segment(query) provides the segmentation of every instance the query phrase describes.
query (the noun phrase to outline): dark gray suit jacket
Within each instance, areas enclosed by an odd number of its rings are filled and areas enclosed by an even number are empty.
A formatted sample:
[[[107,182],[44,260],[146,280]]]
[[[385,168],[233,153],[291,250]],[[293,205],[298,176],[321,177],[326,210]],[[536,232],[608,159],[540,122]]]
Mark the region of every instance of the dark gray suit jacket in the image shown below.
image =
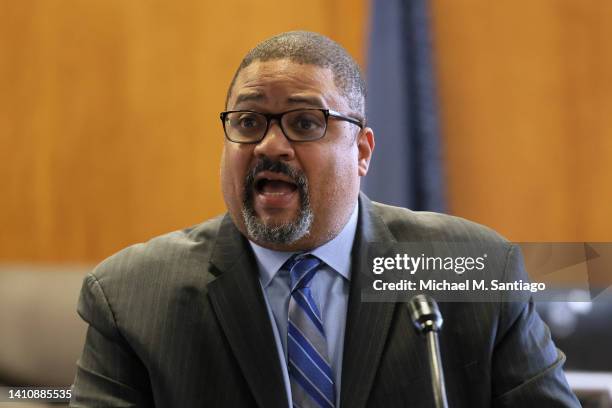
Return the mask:
[[[158,237],[146,243],[132,246],[107,259],[85,278],[77,310],[89,327],[82,356],[79,360],[71,406],[153,407],[239,407],[288,408],[278,356],[253,254],[247,242],[226,215],[185,230]],[[342,373],[341,406],[348,408],[379,407],[433,407],[433,400],[428,373],[425,342],[413,330],[405,306],[392,303],[361,303],[359,285],[367,284],[368,276],[360,272],[363,252],[368,242],[479,240],[483,242],[503,242],[501,238],[489,229],[458,218],[432,213],[419,213],[371,202],[362,194],[357,233],[355,241]],[[440,338],[450,407],[572,407],[580,405],[569,389],[562,371],[564,357],[552,343],[548,330],[535,311],[531,302],[518,303],[443,303],[439,305],[446,321]],[[508,249],[504,270],[496,272],[510,277],[523,274],[520,256],[511,245],[504,243]]]

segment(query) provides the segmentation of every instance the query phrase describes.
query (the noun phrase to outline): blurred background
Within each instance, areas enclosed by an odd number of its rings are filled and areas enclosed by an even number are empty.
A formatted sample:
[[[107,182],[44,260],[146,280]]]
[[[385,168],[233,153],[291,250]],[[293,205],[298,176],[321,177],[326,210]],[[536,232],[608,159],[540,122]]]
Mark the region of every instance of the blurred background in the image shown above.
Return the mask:
[[[375,199],[419,209],[440,210],[488,225],[514,241],[612,241],[612,48],[612,1],[553,0],[498,2],[486,0],[396,0],[228,1],[1,0],[0,11],[0,384],[71,384],[85,329],[75,311],[82,276],[95,264],[124,246],[203,221],[224,211],[218,176],[223,134],[218,118],[231,77],[244,54],[262,39],[287,30],[303,29],[320,32],[343,44],[364,69],[369,85],[369,119],[378,140],[374,161],[364,189]],[[611,365],[593,367],[579,359],[590,336],[609,336],[612,309],[592,309],[593,328],[575,331],[576,351],[568,355],[575,371],[597,370],[599,382],[612,388]]]

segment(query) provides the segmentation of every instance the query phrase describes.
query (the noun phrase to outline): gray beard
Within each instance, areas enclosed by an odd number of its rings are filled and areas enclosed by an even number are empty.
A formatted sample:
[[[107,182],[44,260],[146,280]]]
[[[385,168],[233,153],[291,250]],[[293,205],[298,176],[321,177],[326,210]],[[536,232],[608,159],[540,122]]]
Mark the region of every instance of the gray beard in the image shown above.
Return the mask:
[[[308,185],[306,177],[291,167],[281,162],[273,162],[265,157],[247,176],[245,182],[245,186],[244,199],[242,209],[242,214],[244,222],[248,235],[253,241],[263,243],[286,245],[294,243],[309,234],[314,219],[314,215],[310,206],[308,191]],[[264,170],[270,170],[288,175],[294,180],[300,197],[300,207],[295,220],[277,225],[267,225],[263,223],[254,210],[254,178],[257,173]]]
[[[301,239],[309,233],[314,217],[310,207],[306,208],[302,205],[296,218],[294,221],[274,226],[267,225],[262,222],[255,213],[252,207],[243,206],[242,213],[247,232],[253,241],[272,244],[291,244]]]

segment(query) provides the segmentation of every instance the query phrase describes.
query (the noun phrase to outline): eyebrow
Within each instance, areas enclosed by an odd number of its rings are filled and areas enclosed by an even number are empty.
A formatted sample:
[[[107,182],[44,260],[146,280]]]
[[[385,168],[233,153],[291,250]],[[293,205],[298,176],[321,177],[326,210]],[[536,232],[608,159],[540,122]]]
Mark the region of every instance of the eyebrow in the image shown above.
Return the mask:
[[[259,92],[252,92],[248,93],[245,93],[238,95],[236,101],[235,100],[235,105],[237,105],[244,102],[253,101],[259,101],[265,99],[265,95],[263,93]]]
[[[325,105],[320,97],[316,96],[291,96],[287,98],[287,102],[291,104],[305,104],[321,108],[325,107]],[[247,93],[239,94],[233,106],[237,106],[242,103],[251,101],[256,102],[261,101],[266,99],[265,93],[260,92],[251,92]]]
[[[318,107],[324,107],[325,105],[320,97],[314,96],[291,96],[293,97],[289,97],[287,101],[290,103],[295,104],[306,103],[304,104],[312,105]]]

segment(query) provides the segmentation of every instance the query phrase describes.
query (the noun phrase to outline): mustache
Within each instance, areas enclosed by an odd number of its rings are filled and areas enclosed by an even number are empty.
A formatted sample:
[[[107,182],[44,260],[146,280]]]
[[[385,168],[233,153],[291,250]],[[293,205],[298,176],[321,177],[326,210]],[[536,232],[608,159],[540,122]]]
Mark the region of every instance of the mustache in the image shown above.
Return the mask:
[[[269,171],[283,174],[291,178],[292,181],[296,184],[297,188],[301,195],[304,195],[307,191],[308,184],[307,179],[304,173],[281,161],[273,160],[265,156],[258,160],[254,167],[249,172],[246,177],[245,184],[245,188],[247,191],[247,198],[253,190],[255,183],[255,178],[257,174],[263,171]]]

